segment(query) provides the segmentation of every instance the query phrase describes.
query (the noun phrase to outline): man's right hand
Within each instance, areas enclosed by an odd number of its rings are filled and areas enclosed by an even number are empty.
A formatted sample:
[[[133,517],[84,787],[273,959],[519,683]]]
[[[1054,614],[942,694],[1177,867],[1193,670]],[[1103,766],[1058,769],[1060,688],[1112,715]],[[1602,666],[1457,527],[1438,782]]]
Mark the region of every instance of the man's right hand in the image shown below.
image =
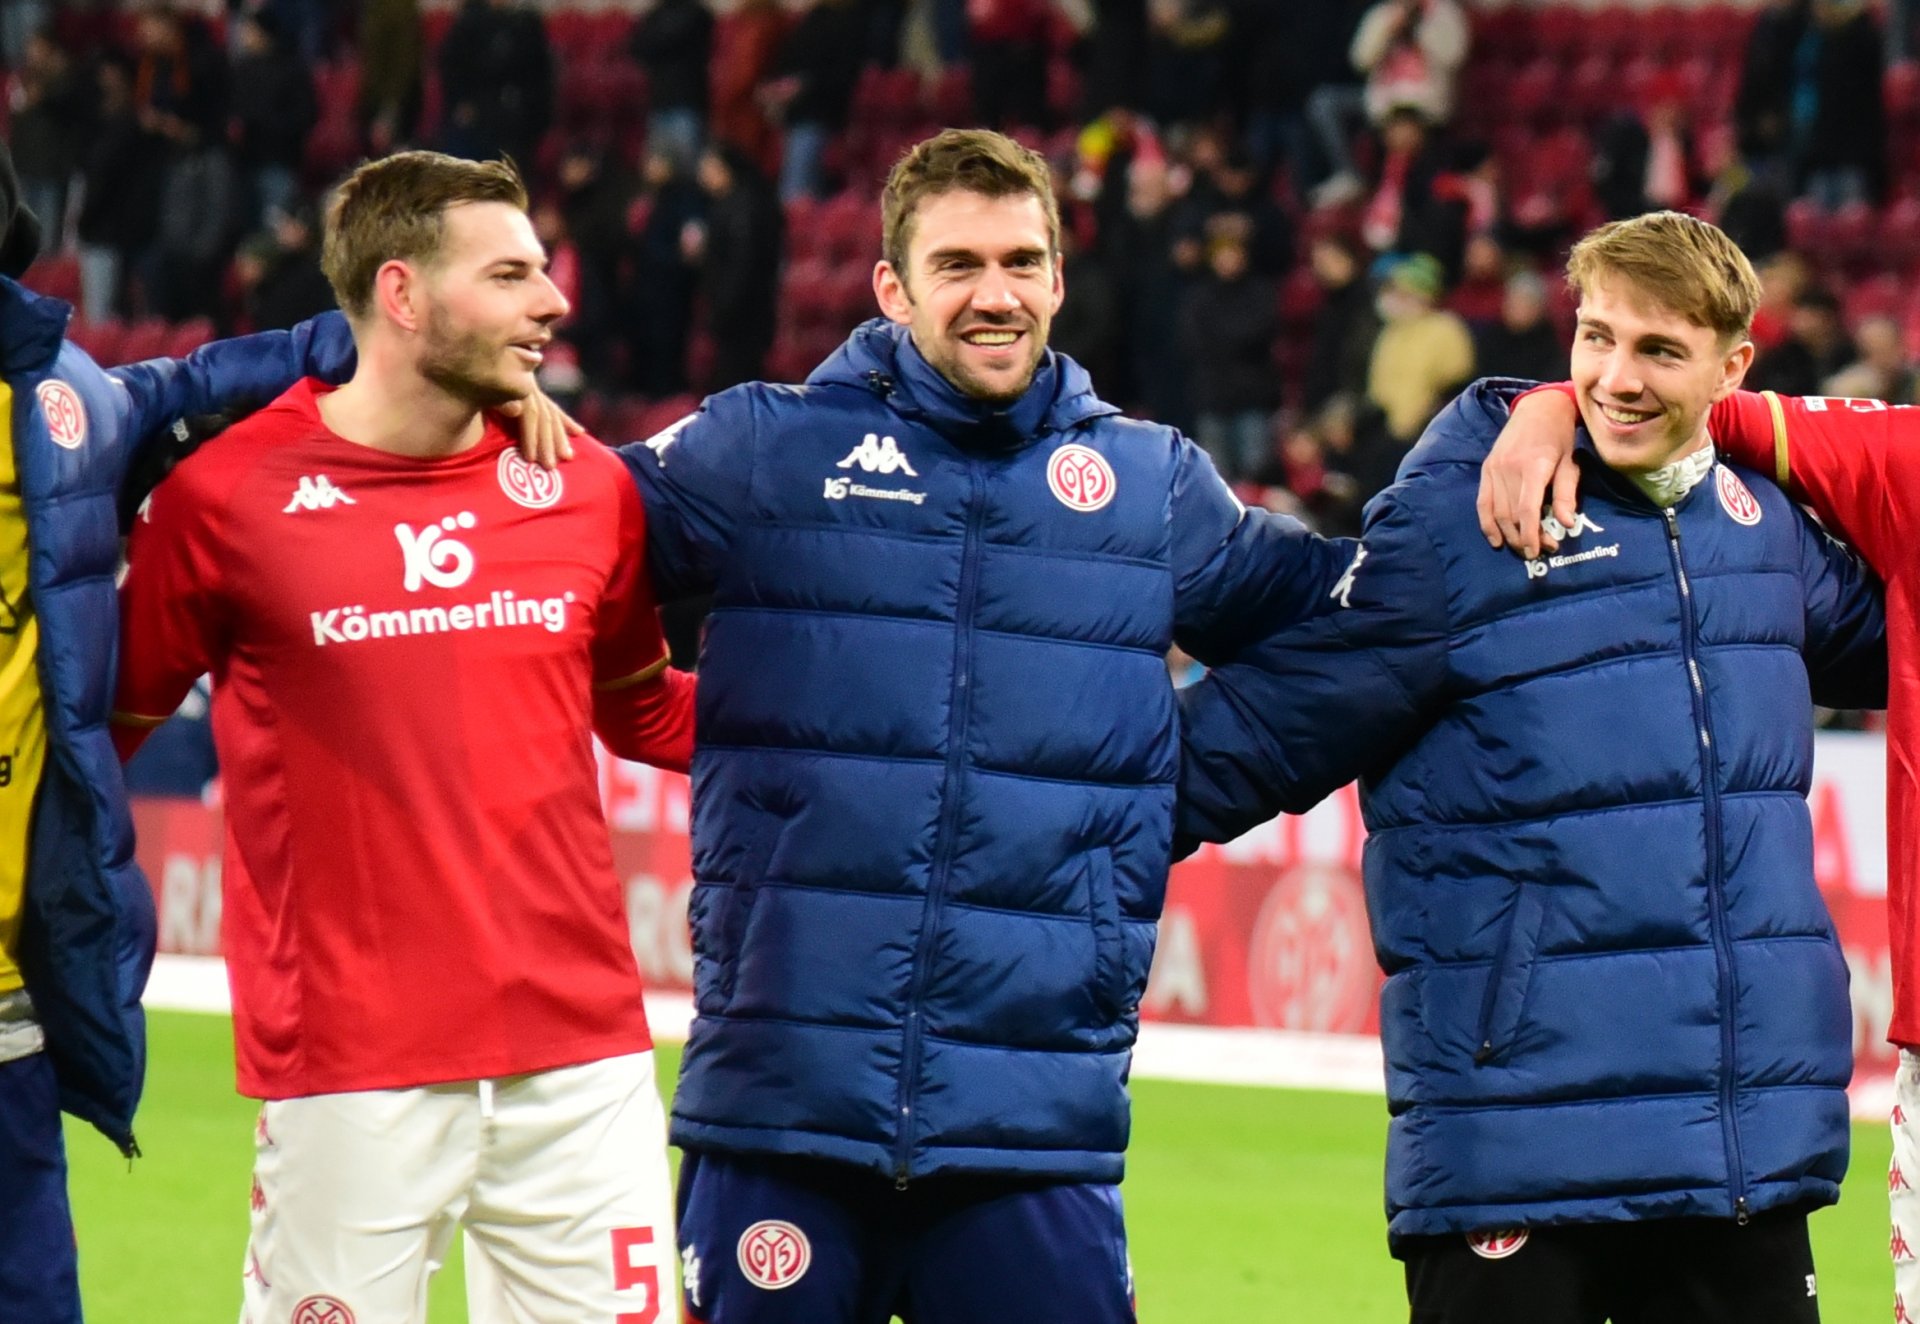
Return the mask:
[[[1542,530],[1541,515],[1551,485],[1553,515],[1563,529],[1575,526],[1579,472],[1574,460],[1574,432],[1579,420],[1577,407],[1563,390],[1540,390],[1520,399],[1483,465],[1476,506],[1482,531],[1493,548],[1509,547],[1530,559],[1557,549],[1557,541]]]

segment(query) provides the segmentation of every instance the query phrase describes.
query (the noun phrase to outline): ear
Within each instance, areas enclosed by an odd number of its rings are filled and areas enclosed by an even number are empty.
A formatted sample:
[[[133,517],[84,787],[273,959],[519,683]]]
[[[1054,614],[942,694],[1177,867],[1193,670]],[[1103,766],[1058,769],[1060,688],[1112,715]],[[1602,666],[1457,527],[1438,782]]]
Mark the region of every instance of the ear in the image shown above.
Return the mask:
[[[1057,315],[1063,305],[1065,296],[1064,279],[1064,264],[1059,254],[1055,253],[1051,259],[1052,275],[1052,283],[1051,304],[1049,316]]]
[[[375,274],[373,305],[379,315],[403,331],[418,332],[424,324],[425,309],[422,273],[400,259],[392,259],[382,265]]]
[[[889,261],[881,260],[874,268],[872,282],[877,303],[883,315],[895,324],[908,325],[912,322],[914,304],[904,278]]]
[[[1723,359],[1721,379],[1712,397],[1712,403],[1716,404],[1725,399],[1740,387],[1755,358],[1756,348],[1750,340],[1743,340],[1727,352]]]

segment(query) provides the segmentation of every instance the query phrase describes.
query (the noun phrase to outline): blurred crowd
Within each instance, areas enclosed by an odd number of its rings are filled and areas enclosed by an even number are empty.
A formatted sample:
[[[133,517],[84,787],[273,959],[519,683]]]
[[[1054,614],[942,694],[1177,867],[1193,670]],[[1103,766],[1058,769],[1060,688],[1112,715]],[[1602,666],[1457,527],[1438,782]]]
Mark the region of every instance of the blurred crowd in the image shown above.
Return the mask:
[[[1472,376],[1561,376],[1570,314],[1557,269],[1568,242],[1591,223],[1660,206],[1700,211],[1723,223],[1762,265],[1767,291],[1755,383],[1789,392],[1913,397],[1905,306],[1860,308],[1790,241],[1792,207],[1873,208],[1893,189],[1881,92],[1886,20],[1854,0],[1777,0],[1727,16],[1744,53],[1719,114],[1682,70],[1653,69],[1576,123],[1547,103],[1539,132],[1512,130],[1507,107],[1535,74],[1483,45],[1487,17],[1454,0],[734,0],[659,0],[635,9],[585,67],[555,36],[563,13],[512,0],[466,0],[449,14],[406,0],[237,0],[214,14],[14,1],[0,6],[10,102],[7,135],[31,202],[77,270],[83,322],[204,319],[221,331],[288,326],[332,302],[318,266],[318,212],[327,178],[355,156],[415,143],[475,157],[512,154],[534,185],[536,225],[574,310],[548,368],[550,390],[607,418],[606,400],[674,400],[760,376],[800,376],[858,315],[871,248],[853,254],[824,319],[810,273],[816,224],[842,198],[871,213],[876,184],[902,142],[958,117],[1007,129],[1048,155],[1064,206],[1067,301],[1054,335],[1117,403],[1188,429],[1249,496],[1347,533],[1441,402]],[[564,110],[589,74],[623,102],[586,132]]]

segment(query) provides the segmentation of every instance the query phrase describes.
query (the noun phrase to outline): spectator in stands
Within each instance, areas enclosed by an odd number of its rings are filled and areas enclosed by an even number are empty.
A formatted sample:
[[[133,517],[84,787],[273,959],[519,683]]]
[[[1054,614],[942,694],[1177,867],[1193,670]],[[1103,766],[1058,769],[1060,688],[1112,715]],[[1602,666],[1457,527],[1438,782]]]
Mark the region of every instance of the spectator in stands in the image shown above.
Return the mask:
[[[1048,0],[967,0],[966,11],[977,122],[988,127],[1047,126],[1050,121],[1047,108],[1048,42],[1053,12]]]
[[[1834,397],[1875,399],[1898,405],[1916,404],[1916,375],[1908,354],[1903,331],[1898,321],[1888,316],[1872,316],[1862,320],[1853,332],[1859,355],[1856,361],[1826,380],[1821,394]]]
[[[571,144],[558,166],[560,202],[581,268],[579,288],[568,323],[569,333],[580,352],[582,369],[590,379],[605,382],[615,377],[614,348],[620,337],[622,268],[630,245],[630,214],[639,195],[639,179],[613,155],[591,144]]]
[[[1567,364],[1567,343],[1550,321],[1546,282],[1533,270],[1521,270],[1508,277],[1499,320],[1476,335],[1474,372],[1482,376],[1513,377],[1533,381],[1558,381]]]
[[[1749,164],[1736,160],[1723,169],[1708,207],[1718,209],[1717,223],[1757,266],[1785,249],[1788,242],[1785,214],[1787,199],[1783,172],[1754,170]]]
[[[1148,94],[1150,110],[1163,125],[1197,124],[1211,119],[1221,105],[1222,94],[1227,85],[1224,75],[1232,26],[1224,0],[1149,0]]]
[[[1388,436],[1402,449],[1409,447],[1449,396],[1473,376],[1475,366],[1473,344],[1466,324],[1456,315],[1436,307],[1444,287],[1444,271],[1431,255],[1417,254],[1395,262],[1387,274],[1377,303],[1383,325],[1372,350],[1368,378],[1368,399],[1383,415]]]
[[[822,160],[828,143],[845,128],[860,69],[865,37],[864,13],[850,0],[812,0],[782,43],[773,81],[765,86],[766,96],[785,128],[784,157],[780,179],[780,196],[783,201],[826,195]]]
[[[46,252],[58,252],[66,245],[67,190],[93,109],[92,90],[67,53],[48,31],[39,31],[27,37],[25,56],[15,71],[16,87],[8,138],[20,184],[23,203],[42,221]]]
[[[1304,198],[1335,169],[1353,170],[1346,136],[1363,113],[1363,91],[1348,56],[1352,38],[1369,0],[1321,0],[1314,4],[1266,4],[1252,0],[1237,11],[1235,44],[1244,43],[1248,148],[1259,167],[1269,171],[1285,159],[1297,195]],[[1318,96],[1332,111],[1339,149],[1336,161],[1330,159],[1310,128],[1309,101]]]
[[[1784,395],[1819,395],[1827,379],[1855,360],[1855,350],[1844,329],[1839,301],[1829,290],[1816,286],[1804,290],[1795,301],[1789,321],[1789,334],[1785,342],[1760,354],[1749,377],[1750,390],[1772,390]]]
[[[1097,256],[1084,250],[1071,227],[1062,226],[1060,248],[1063,282],[1072,292],[1052,321],[1050,345],[1085,368],[1097,388],[1109,392],[1121,379],[1120,357],[1124,349],[1126,317],[1115,276]]]
[[[1883,44],[1877,17],[1867,11],[1863,0],[1815,0],[1813,22],[1797,49],[1792,108],[1794,159],[1800,190],[1830,208],[1881,198],[1885,187],[1887,140],[1882,85]]]
[[[681,170],[690,170],[700,151],[709,103],[709,68],[712,61],[714,20],[705,0],[660,0],[634,27],[630,43],[631,52],[647,76],[648,96],[647,142],[649,150],[665,152]]]
[[[252,219],[257,222],[288,207],[295,196],[306,140],[319,118],[314,86],[308,66],[294,50],[283,46],[270,11],[243,13],[236,18],[241,53],[232,68],[231,141],[251,189]]]
[[[1361,215],[1361,235],[1374,252],[1442,252],[1457,262],[1461,251],[1463,216],[1451,200],[1436,196],[1435,185],[1445,168],[1445,149],[1433,139],[1427,119],[1419,109],[1407,105],[1394,110],[1382,124],[1379,175]]]
[[[1350,52],[1352,65],[1366,76],[1362,101],[1369,121],[1384,133],[1390,118],[1407,107],[1415,109],[1426,124],[1442,126],[1451,119],[1458,75],[1467,55],[1470,36],[1465,15],[1455,0],[1382,0],[1367,11],[1356,30]],[[1339,204],[1359,195],[1360,180],[1347,147],[1350,129],[1343,119],[1322,133],[1322,141],[1336,160],[1336,173],[1313,195],[1316,205]],[[1351,103],[1350,99],[1322,101],[1323,117]]]
[[[250,330],[290,329],[310,317],[334,308],[336,299],[320,267],[318,216],[311,201],[295,196],[269,214],[265,243],[257,252],[258,272],[246,293],[246,312]]]
[[[1127,319],[1122,399],[1162,423],[1183,428],[1191,425],[1187,386],[1188,364],[1176,346],[1169,344],[1169,329],[1177,326],[1187,277],[1174,253],[1178,233],[1175,208],[1177,178],[1158,149],[1115,159],[1114,168],[1122,171],[1124,205],[1103,232],[1102,255],[1117,280]]]
[[[142,261],[141,276],[149,313],[176,322],[202,317],[226,322],[221,300],[224,270],[246,225],[245,187],[224,140],[206,135],[195,122],[176,115],[160,116],[167,158],[158,211],[158,227]]]
[[[711,138],[740,147],[766,175],[773,176],[780,168],[780,140],[761,98],[762,85],[770,79],[787,30],[787,17],[777,0],[744,0],[717,30],[713,67]]]
[[[149,245],[157,228],[159,199],[163,178],[161,154],[156,138],[142,127],[133,99],[132,67],[120,58],[110,56],[97,64],[96,81],[99,97],[92,140],[82,159],[83,199],[77,223],[80,252],[83,316],[96,324],[126,310],[125,277]]]
[[[1643,111],[1624,110],[1610,117],[1595,136],[1593,175],[1595,192],[1608,219],[1624,219],[1653,210],[1690,210],[1706,191],[1707,184],[1686,117],[1683,87],[1665,84]]]
[[[1286,7],[1297,14],[1294,47],[1300,58],[1300,76],[1313,78],[1302,109],[1319,156],[1304,168],[1296,164],[1296,185],[1315,207],[1343,205],[1360,197],[1364,186],[1352,151],[1356,133],[1366,120],[1365,83],[1350,54],[1362,20],[1373,8],[1372,0],[1326,0],[1322,4]]]
[[[1737,148],[1758,173],[1786,172],[1792,155],[1796,53],[1808,31],[1812,0],[1767,0],[1748,35],[1734,111]]]
[[[489,161],[503,155],[530,165],[551,121],[553,106],[553,56],[540,13],[518,0],[465,0],[440,46],[438,61],[445,104],[442,140],[448,154]]]
[[[143,9],[136,23],[138,58],[134,73],[134,103],[146,129],[180,142],[180,126],[190,127],[200,141],[225,139],[229,72],[223,52],[207,33],[203,25],[167,8]]]
[[[1352,402],[1344,397],[1336,397],[1307,423],[1287,431],[1254,481],[1265,488],[1259,499],[1266,509],[1298,515],[1324,536],[1357,536],[1361,526],[1362,485],[1351,471],[1355,441]],[[1276,488],[1290,495],[1291,501],[1277,497]]]
[[[679,171],[668,156],[650,153],[644,165],[646,216],[633,240],[633,279],[628,291],[627,327],[631,378],[635,386],[646,395],[658,398],[682,394],[688,390],[688,348],[698,276],[683,255],[683,236],[699,223],[707,210],[704,195],[690,173]],[[746,158],[744,149],[731,146],[730,150]],[[709,144],[708,155],[717,149]]]
[[[1085,113],[1090,120],[1116,108],[1135,111],[1144,110],[1147,82],[1148,0],[1092,0],[1093,25],[1087,44],[1084,83]]]
[[[706,326],[715,350],[710,393],[762,377],[777,325],[778,280],[782,254],[783,218],[778,201],[751,161],[737,149],[723,144],[708,147],[700,159],[698,180],[707,200],[706,220],[690,230],[685,256],[698,267],[706,314]]]
[[[1752,335],[1760,359],[1764,359],[1768,352],[1785,343],[1790,334],[1794,308],[1802,294],[1812,288],[1813,276],[1806,259],[1796,252],[1789,250],[1777,253],[1757,269],[1761,287],[1761,301],[1754,319]]]
[[[361,66],[356,113],[366,151],[373,156],[384,155],[411,138],[421,109],[424,55],[424,38],[418,0],[362,0],[357,45]]]
[[[1274,200],[1266,178],[1245,148],[1236,144],[1226,148],[1195,180],[1191,210],[1203,240],[1232,235],[1245,245],[1255,274],[1278,280],[1291,268],[1293,259],[1292,223]]]
[[[1271,413],[1278,405],[1272,347],[1278,327],[1277,301],[1272,281],[1252,271],[1247,246],[1240,238],[1228,236],[1211,241],[1208,252],[1209,273],[1187,293],[1177,346],[1192,366],[1197,439],[1229,482],[1247,479],[1258,469],[1270,450]]]
[[[1335,394],[1356,398],[1364,395],[1372,346],[1380,330],[1374,294],[1357,251],[1350,241],[1334,233],[1316,238],[1309,251],[1310,268],[1321,293],[1320,305],[1313,319],[1312,345],[1307,370],[1303,403],[1309,411],[1319,411]]]

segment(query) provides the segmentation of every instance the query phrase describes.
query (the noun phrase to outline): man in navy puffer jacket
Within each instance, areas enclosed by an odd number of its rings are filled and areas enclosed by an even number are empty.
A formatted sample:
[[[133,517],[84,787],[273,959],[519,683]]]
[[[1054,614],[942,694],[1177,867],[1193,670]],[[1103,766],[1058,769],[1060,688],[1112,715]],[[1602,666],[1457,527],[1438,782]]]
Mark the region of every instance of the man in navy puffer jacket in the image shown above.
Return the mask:
[[[1208,661],[1323,606],[1352,549],[1239,506],[1198,449],[1169,428],[1123,418],[1045,338],[1061,296],[1055,211],[1044,162],[996,133],[950,132],[917,146],[894,172],[886,193],[886,256],[874,279],[885,318],[864,325],[803,387],[752,385],[725,392],[647,445],[626,448],[648,509],[649,559],[661,596],[715,595],[701,657],[692,831],[696,1017],[674,1103],[673,1139],[687,1150],[680,1192],[688,1312],[709,1323],[985,1320],[1116,1324],[1133,1316],[1117,1187],[1128,1133],[1127,1070],[1169,865],[1177,758],[1175,705],[1163,658],[1172,641]]]
[[[351,364],[352,340],[338,317],[206,347],[184,360],[161,359],[104,371],[64,336],[71,308],[15,283],[38,247],[38,221],[18,204],[12,165],[0,145],[0,595],[0,995],[0,1319],[28,1324],[74,1324],[81,1312],[60,1111],[88,1121],[129,1154],[135,1153],[133,1121],[145,1074],[145,1025],[140,1002],[155,947],[153,896],[134,861],[132,826],[116,755],[107,731],[119,625],[114,582],[120,547],[116,503],[138,447],[179,417],[269,398],[303,373],[340,374]]]
[[[1811,703],[1873,707],[1885,701],[1885,634],[1878,590],[1860,566],[1774,488],[1716,463],[1705,415],[1745,374],[1758,286],[1744,257],[1717,228],[1666,212],[1602,228],[1576,248],[1568,272],[1581,297],[1572,373],[1582,401],[1583,509],[1555,555],[1527,562],[1487,547],[1473,509],[1480,465],[1522,384],[1481,381],[1443,412],[1369,511],[1365,536],[1328,615],[1263,642],[1186,693],[1180,838],[1225,840],[1279,809],[1300,809],[1358,775],[1369,832],[1364,870],[1376,951],[1387,977],[1380,1010],[1390,1112],[1386,1205],[1417,1322],[1467,1324],[1818,1319],[1806,1213],[1837,1198],[1846,1165],[1851,1058],[1847,968],[1814,880],[1810,821]]]

